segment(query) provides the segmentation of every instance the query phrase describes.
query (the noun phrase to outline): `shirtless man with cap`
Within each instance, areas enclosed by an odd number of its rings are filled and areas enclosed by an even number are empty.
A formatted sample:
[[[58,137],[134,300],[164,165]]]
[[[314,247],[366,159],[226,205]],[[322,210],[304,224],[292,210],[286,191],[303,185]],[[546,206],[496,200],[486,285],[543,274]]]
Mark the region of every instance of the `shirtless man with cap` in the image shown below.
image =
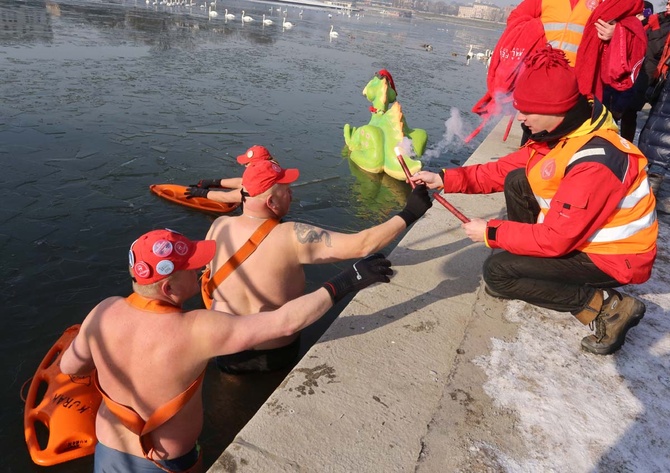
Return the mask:
[[[241,216],[223,216],[214,221],[206,238],[218,241],[217,252],[211,264],[210,276],[216,273],[264,225],[278,223],[251,254],[219,283],[203,278],[203,293],[206,303],[209,296],[213,299],[212,308],[240,316],[277,308],[304,294],[306,281],[303,265],[326,263],[361,257],[384,248],[430,208],[432,204],[425,186],[417,186],[408,197],[405,209],[382,224],[354,234],[345,234],[327,230],[308,224],[293,222],[277,223],[288,213],[292,198],[290,184],[299,177],[298,169],[282,169],[273,159],[250,162],[242,177],[244,210]],[[251,350],[217,358],[218,368],[230,373],[282,369],[294,363],[299,351],[299,334],[291,334],[255,345]]]
[[[223,203],[238,203],[242,202],[242,196],[240,192],[242,187],[242,177],[235,178],[225,178],[201,179],[197,184],[189,186],[186,193],[187,198],[198,197],[203,197],[215,201]],[[267,148],[259,145],[254,145],[248,149],[245,153],[237,157],[237,163],[246,166],[253,161],[274,160]]]
[[[346,294],[366,287],[376,282],[388,282],[391,271],[389,261],[379,254],[361,260],[324,284],[321,288],[271,311],[240,317],[208,310],[182,311],[182,304],[199,292],[198,271],[213,258],[216,245],[214,241],[192,241],[172,230],[155,230],[143,235],[131,245],[129,255],[133,292],[129,297],[111,297],[104,300],[87,315],[78,334],[62,357],[60,368],[64,374],[85,375],[96,369],[94,380],[104,398],[96,417],[97,443],[94,462],[95,473],[155,471],[192,472],[200,471],[200,454],[197,442],[203,423],[202,380],[207,363],[214,356],[242,351],[278,337],[289,336],[314,322]]]

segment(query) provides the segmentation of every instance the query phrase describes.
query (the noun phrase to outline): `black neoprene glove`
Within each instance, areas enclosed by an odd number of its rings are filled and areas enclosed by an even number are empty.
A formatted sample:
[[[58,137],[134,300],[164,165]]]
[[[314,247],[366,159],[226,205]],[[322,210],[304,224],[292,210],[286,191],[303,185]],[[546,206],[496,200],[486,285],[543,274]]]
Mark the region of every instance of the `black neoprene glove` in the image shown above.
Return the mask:
[[[209,192],[209,190],[205,188],[201,188],[193,186],[189,186],[185,191],[186,198],[189,199],[195,197],[202,197],[207,198],[207,196]]]
[[[222,178],[217,178],[219,179],[201,179],[197,184],[193,185],[190,186],[192,187],[203,188],[203,189],[214,188],[220,188],[221,186],[221,182]]]
[[[426,213],[428,209],[432,207],[432,202],[429,194],[426,185],[417,185],[412,191],[408,197],[404,209],[396,215],[400,216],[405,221],[407,228]]]
[[[375,253],[357,261],[349,268],[324,283],[323,287],[327,289],[334,303],[338,302],[347,294],[358,291],[371,285],[377,282],[390,282],[389,276],[393,274],[391,267],[391,263],[382,253]]]

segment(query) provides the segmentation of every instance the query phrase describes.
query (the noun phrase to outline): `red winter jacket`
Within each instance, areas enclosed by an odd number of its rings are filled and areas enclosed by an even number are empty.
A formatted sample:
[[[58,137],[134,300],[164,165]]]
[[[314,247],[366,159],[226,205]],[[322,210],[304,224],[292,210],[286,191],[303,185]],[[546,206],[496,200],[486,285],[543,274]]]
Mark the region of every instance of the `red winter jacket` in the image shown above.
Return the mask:
[[[636,167],[632,165],[624,183],[602,164],[595,162],[585,162],[576,165],[565,175],[552,202],[571,202],[575,200],[589,203],[586,207],[578,209],[570,214],[570,218],[556,218],[550,213],[560,211],[552,206],[543,223],[530,224],[505,220],[491,219],[486,226],[497,228],[495,240],[487,242],[491,248],[500,248],[514,254],[538,257],[559,257],[577,249],[613,210],[627,192],[630,184],[637,176],[633,171]],[[453,169],[444,169],[444,193],[486,194],[503,191],[505,178],[512,170],[529,167],[546,155],[550,149],[546,143],[529,141],[527,145],[516,151],[495,161],[480,165],[465,166]],[[604,272],[623,284],[644,282],[649,278],[656,254],[656,247],[651,251],[641,254],[587,254],[593,263]],[[616,150],[612,144],[608,152]],[[610,117],[605,126],[612,122]]]

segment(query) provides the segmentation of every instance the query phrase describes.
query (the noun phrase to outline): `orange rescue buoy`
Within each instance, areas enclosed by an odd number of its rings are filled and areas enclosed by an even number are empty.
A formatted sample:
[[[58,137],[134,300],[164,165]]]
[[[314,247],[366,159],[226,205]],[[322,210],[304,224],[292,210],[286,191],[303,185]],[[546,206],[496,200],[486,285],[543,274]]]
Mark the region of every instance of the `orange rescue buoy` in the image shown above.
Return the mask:
[[[92,376],[73,376],[63,374],[60,370],[60,362],[62,354],[69,346],[80,329],[80,325],[75,325],[68,328],[49,351],[40,364],[31,382],[26,400],[24,416],[24,426],[26,443],[32,459],[38,465],[49,466],[93,454],[97,440],[95,433],[95,418],[101,402],[101,395],[93,385]],[[44,449],[38,439],[37,424],[41,424],[49,435]]]
[[[198,210],[211,213],[219,214],[223,214],[231,212],[239,207],[241,203],[224,203],[212,200],[202,197],[194,197],[188,198],[186,195],[187,186],[174,184],[154,184],[150,186],[151,192],[161,197],[174,203],[178,204]]]

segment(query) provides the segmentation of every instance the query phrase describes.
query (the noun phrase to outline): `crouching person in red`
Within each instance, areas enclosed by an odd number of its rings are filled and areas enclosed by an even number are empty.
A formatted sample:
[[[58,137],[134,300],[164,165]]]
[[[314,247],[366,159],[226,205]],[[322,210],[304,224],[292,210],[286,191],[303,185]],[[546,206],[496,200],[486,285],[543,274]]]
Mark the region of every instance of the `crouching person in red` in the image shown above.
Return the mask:
[[[461,226],[473,241],[484,241],[490,248],[503,249],[488,258],[483,269],[486,292],[494,296],[520,300],[553,310],[570,312],[582,323],[591,327],[596,332],[582,339],[583,350],[602,355],[613,353],[623,345],[627,331],[642,319],[646,307],[640,300],[612,289],[621,285],[642,283],[648,279],[655,259],[658,228],[655,211],[655,200],[646,174],[647,160],[634,145],[621,137],[610,113],[597,100],[580,95],[574,73],[562,52],[548,46],[527,58],[513,95],[521,127],[530,134],[530,140],[521,149],[490,163],[443,170],[440,174],[423,171],[417,173],[410,179],[417,184],[425,183],[430,188],[444,188],[445,193],[483,194],[504,191],[508,220],[473,219]]]

